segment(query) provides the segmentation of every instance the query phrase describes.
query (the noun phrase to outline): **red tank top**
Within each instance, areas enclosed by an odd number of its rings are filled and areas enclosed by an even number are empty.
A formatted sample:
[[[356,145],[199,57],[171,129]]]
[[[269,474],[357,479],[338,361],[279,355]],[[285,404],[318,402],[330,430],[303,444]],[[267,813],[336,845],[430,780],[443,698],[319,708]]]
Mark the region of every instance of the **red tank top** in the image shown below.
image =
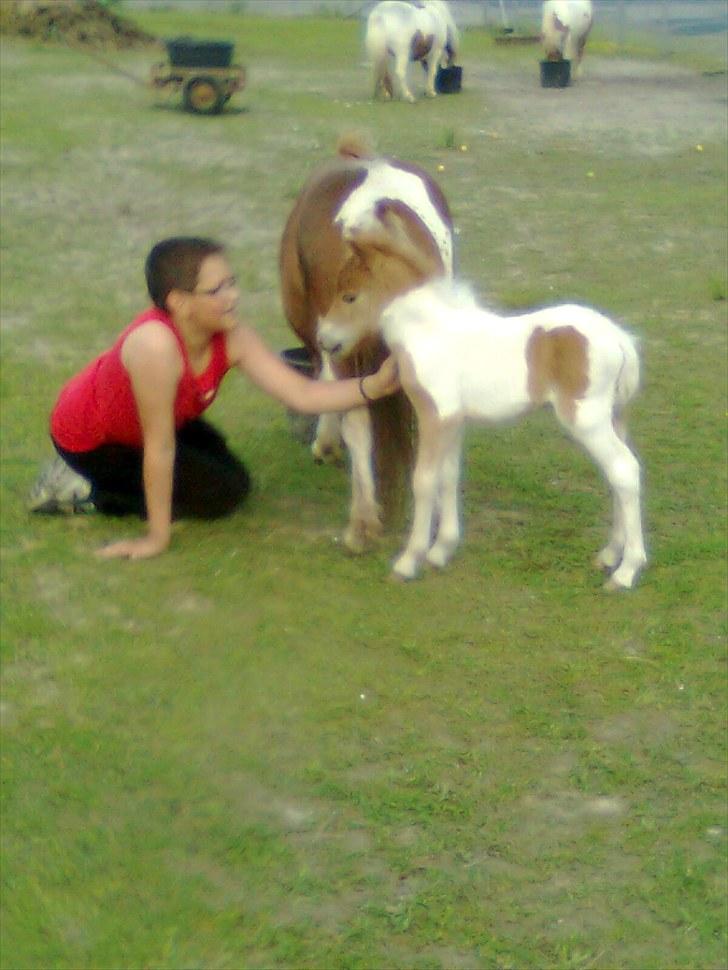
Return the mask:
[[[141,314],[125,329],[112,347],[94,360],[63,387],[51,415],[50,428],[53,439],[64,449],[73,452],[89,451],[103,444],[121,444],[142,447],[143,439],[136,403],[128,373],[121,359],[121,348],[127,336],[136,328],[150,321],[160,322],[169,327],[176,338],[183,358],[184,368],[178,387],[174,407],[175,428],[179,428],[202,413],[214,400],[223,377],[230,368],[227,356],[225,335],[217,332],[212,339],[212,357],[203,374],[196,375],[192,372],[184,343],[170,316],[155,306]]]

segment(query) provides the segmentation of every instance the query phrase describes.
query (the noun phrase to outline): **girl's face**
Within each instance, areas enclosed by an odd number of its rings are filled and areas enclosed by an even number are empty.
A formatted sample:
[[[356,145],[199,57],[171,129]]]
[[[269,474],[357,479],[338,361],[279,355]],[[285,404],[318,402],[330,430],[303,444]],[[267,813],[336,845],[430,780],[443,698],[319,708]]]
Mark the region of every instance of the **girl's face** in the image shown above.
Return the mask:
[[[231,330],[237,322],[236,311],[240,295],[236,278],[232,273],[227,259],[221,254],[212,254],[201,263],[196,286],[190,295],[191,299],[189,305],[190,317],[197,325],[214,332]]]

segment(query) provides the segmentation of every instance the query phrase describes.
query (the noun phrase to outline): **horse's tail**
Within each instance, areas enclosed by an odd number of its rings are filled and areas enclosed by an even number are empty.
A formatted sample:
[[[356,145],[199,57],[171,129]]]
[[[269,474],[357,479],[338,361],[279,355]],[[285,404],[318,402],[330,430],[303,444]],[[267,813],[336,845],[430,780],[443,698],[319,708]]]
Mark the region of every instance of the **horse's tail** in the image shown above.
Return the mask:
[[[365,159],[370,159],[374,157],[374,150],[368,138],[364,134],[357,132],[349,132],[340,136],[337,145],[337,154],[342,158]]]
[[[373,468],[378,499],[385,525],[401,526],[409,494],[416,449],[416,422],[413,407],[402,390],[390,396],[381,398],[368,406],[372,425],[373,457]],[[349,360],[350,374],[363,375],[374,372],[390,352],[383,342],[369,346]]]
[[[385,525],[401,527],[407,510],[407,501],[410,491],[416,448],[416,423],[414,409],[403,391],[379,400],[370,408],[374,446],[374,467],[377,485],[377,492]]]

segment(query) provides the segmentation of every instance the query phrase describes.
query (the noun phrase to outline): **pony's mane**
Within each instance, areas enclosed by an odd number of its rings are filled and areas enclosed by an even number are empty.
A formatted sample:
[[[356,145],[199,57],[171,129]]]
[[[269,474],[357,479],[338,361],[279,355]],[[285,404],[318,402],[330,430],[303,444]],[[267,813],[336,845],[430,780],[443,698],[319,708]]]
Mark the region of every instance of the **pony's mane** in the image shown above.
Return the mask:
[[[433,306],[442,310],[461,311],[479,307],[472,287],[466,282],[439,277],[431,280],[395,298],[383,312],[382,320],[385,330],[392,325],[397,326],[396,321],[419,321],[438,318],[439,314],[432,315]]]

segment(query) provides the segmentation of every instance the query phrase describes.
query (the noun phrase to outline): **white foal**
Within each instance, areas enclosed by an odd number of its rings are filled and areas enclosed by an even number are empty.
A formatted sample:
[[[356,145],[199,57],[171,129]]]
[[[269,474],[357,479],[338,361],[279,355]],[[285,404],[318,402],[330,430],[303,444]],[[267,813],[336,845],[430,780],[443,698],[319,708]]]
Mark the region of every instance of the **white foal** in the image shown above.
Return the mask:
[[[597,556],[598,567],[611,571],[608,588],[631,587],[646,560],[640,512],[640,465],[625,441],[622,412],[639,385],[639,359],[633,338],[609,319],[586,306],[562,305],[506,319],[479,307],[467,287],[438,279],[395,299],[381,317],[382,334],[398,361],[402,385],[413,404],[418,418],[419,446],[413,481],[415,515],[408,544],[393,566],[396,577],[414,579],[425,560],[439,568],[449,561],[460,539],[458,500],[463,424],[469,418],[498,422],[512,419],[540,405],[551,404],[561,425],[586,449],[603,472],[612,491],[614,515],[609,541]]]

